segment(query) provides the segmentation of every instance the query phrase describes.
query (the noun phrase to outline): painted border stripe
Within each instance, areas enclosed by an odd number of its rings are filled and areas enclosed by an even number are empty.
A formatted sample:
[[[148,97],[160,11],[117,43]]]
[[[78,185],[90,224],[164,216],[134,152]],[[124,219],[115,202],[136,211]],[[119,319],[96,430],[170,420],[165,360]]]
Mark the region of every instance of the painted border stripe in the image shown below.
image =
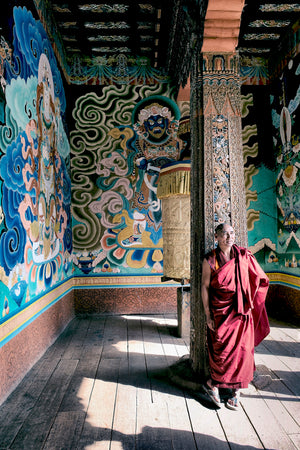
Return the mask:
[[[270,284],[279,284],[287,286],[293,288],[300,289],[300,277],[296,275],[291,275],[286,273],[280,272],[267,272],[267,275],[270,281]]]
[[[62,285],[55,287],[51,292],[44,295],[38,300],[27,307],[4,322],[0,326],[0,347],[1,347],[25,328],[44,312],[48,309],[58,301],[65,295],[73,290],[73,280],[69,279]]]

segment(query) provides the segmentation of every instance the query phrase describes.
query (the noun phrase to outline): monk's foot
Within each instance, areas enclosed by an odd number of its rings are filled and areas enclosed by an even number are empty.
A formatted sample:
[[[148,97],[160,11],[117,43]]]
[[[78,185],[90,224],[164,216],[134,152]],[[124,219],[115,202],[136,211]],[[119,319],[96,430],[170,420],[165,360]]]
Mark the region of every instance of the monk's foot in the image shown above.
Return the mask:
[[[226,403],[226,407],[229,409],[237,411],[239,408],[239,402],[240,394],[239,390],[233,390],[233,394],[232,397],[229,398]]]
[[[221,402],[218,388],[217,387],[212,385],[211,380],[208,380],[203,386],[203,388],[204,390],[211,400],[216,406],[220,406],[221,404]]]

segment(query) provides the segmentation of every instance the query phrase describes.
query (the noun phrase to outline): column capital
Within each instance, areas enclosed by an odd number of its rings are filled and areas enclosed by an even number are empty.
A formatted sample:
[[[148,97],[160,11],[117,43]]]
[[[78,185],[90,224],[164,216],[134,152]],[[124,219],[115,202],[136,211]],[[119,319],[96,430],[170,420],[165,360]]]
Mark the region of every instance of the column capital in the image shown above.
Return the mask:
[[[212,75],[212,74],[221,75],[232,75],[236,76],[239,75],[239,56],[238,52],[202,52],[203,60],[203,77],[207,74]]]

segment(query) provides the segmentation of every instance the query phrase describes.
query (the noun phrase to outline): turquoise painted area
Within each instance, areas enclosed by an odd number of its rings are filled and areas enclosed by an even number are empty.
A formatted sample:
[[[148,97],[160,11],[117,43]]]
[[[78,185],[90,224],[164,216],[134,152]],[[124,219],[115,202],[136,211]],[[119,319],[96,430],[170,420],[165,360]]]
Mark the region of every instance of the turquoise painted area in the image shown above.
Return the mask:
[[[72,275],[71,200],[71,183],[68,171],[68,163],[70,148],[64,125],[65,99],[63,84],[53,49],[41,22],[35,19],[31,11],[25,7],[12,7],[5,12],[11,17],[0,17],[1,23],[7,18],[12,27],[13,43],[5,43],[6,35],[2,39],[5,45],[11,49],[11,58],[3,59],[5,88],[1,97],[3,109],[0,116],[0,299],[0,322],[7,320],[37,300],[42,295],[50,291]]]
[[[257,201],[251,201],[249,208],[260,212],[259,220],[254,222],[254,229],[248,232],[248,236],[249,246],[254,246],[265,238],[270,239],[271,243],[277,244],[277,207],[276,203],[275,180],[276,177],[274,172],[262,165],[260,166],[258,174],[252,178],[253,184],[251,188],[251,192],[257,191]]]

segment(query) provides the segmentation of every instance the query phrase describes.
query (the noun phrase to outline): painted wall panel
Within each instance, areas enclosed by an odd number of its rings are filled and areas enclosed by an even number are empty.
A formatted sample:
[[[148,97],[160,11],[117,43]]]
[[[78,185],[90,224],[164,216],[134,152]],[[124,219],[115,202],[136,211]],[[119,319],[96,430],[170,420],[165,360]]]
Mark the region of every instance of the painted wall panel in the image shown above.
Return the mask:
[[[72,97],[76,99],[73,109],[74,126],[70,133],[72,177],[72,187],[73,235],[75,274],[104,277],[120,275],[137,276],[152,275],[156,277],[163,274],[162,226],[161,221],[161,204],[156,194],[158,177],[162,166],[171,161],[178,161],[186,145],[177,134],[179,126],[180,110],[172,98],[172,91],[168,84],[158,84],[150,86],[123,85],[102,87],[101,92],[92,92],[88,88],[85,94],[78,95],[78,89],[72,86]]]
[[[300,260],[300,196],[299,163],[300,137],[299,133],[300,127],[300,54],[290,60],[280,75],[275,79],[269,87],[249,86],[243,86],[243,146],[244,156],[249,246],[270,277],[271,282],[299,288]]]
[[[280,75],[272,84],[271,101],[274,150],[276,155],[276,196],[278,212],[278,243],[276,256],[278,268],[291,275],[300,275],[300,161],[300,53],[298,55],[290,59],[287,65]]]
[[[50,42],[42,25],[25,6],[15,6],[9,10],[9,16],[1,16],[5,31],[8,23],[12,24],[11,32],[1,40],[1,58],[0,75],[1,79],[0,172],[0,305],[1,323],[36,301],[41,295],[50,291],[72,275],[72,265],[71,256],[72,250],[71,209],[71,184],[69,172],[69,145],[65,121],[66,100],[62,80]]]

